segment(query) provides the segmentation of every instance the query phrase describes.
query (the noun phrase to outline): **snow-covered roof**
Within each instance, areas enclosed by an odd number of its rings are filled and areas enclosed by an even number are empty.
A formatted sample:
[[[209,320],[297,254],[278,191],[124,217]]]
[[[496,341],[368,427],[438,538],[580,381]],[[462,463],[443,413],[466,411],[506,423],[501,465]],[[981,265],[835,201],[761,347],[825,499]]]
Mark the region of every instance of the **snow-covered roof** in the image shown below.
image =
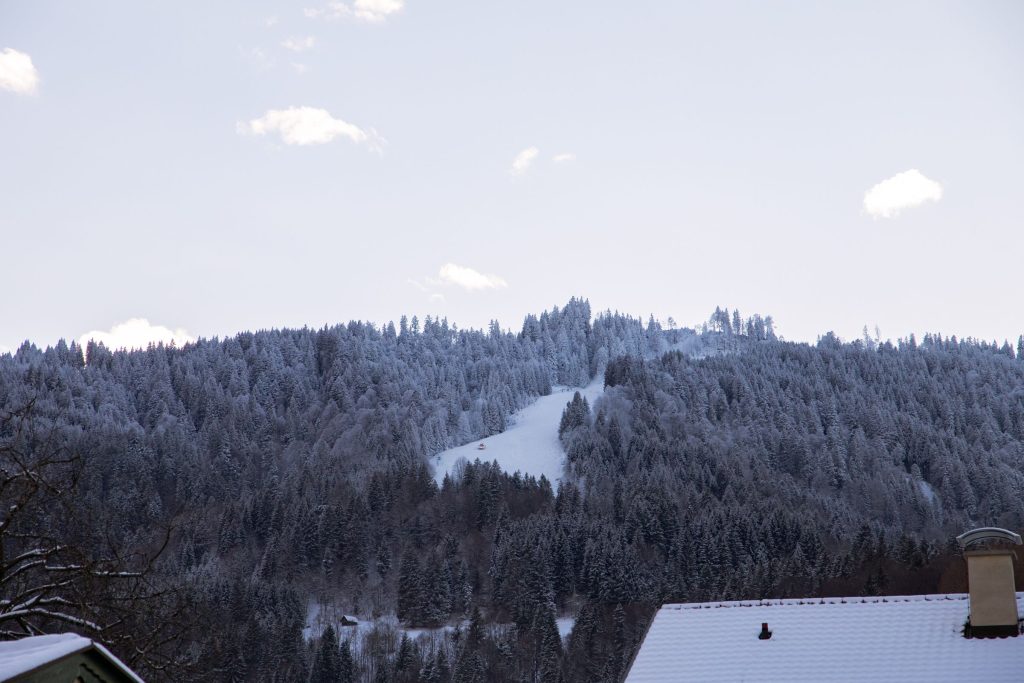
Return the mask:
[[[103,646],[77,634],[67,633],[43,635],[23,638],[18,640],[0,642],[0,681],[6,681],[68,656],[94,648],[119,669],[131,680],[143,683],[141,679]]]
[[[847,681],[1020,681],[1024,675],[1024,637],[993,639],[967,639],[961,634],[970,610],[967,594],[939,595],[808,599],[679,604],[665,604],[656,614],[626,679],[627,683],[746,681],[828,682]],[[770,640],[758,639],[764,621],[772,633]],[[1018,610],[1024,615],[1024,593],[1017,593]]]

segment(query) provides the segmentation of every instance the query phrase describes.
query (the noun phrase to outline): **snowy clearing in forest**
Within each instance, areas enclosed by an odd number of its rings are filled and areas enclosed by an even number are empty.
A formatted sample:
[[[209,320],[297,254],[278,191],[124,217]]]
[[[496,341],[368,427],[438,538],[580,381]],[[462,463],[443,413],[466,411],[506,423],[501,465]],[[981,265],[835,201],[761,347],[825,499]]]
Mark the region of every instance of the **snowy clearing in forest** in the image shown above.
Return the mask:
[[[917,482],[920,493],[926,498],[928,502],[934,504],[937,498],[937,494],[932,486],[927,482],[923,480],[918,480]]]
[[[546,476],[554,488],[563,475],[564,463],[564,452],[558,436],[558,429],[563,411],[577,390],[582,393],[593,410],[595,401],[604,391],[604,372],[600,373],[584,388],[559,388],[550,395],[541,397],[530,405],[516,412],[510,419],[511,425],[504,432],[444,451],[433,458],[436,481],[441,484],[446,473],[451,473],[462,458],[469,462],[479,459],[483,462],[497,461],[502,470],[511,473],[518,471],[525,475]],[[478,447],[481,443],[486,447],[482,450]]]
[[[342,613],[311,600],[307,607],[306,623],[302,631],[303,639],[308,642],[320,638],[328,624],[334,627],[340,641],[349,640],[354,650],[358,651],[362,648],[363,640],[375,630],[392,632],[397,639],[404,635],[413,640],[425,639],[436,644],[457,628],[468,629],[470,624],[469,619],[463,619],[457,624],[448,624],[434,628],[416,627],[406,627],[392,614],[372,618],[344,615],[347,620],[356,622],[348,626],[341,624]],[[570,635],[577,619],[571,613],[556,618],[556,628],[563,641]],[[513,624],[489,624],[484,627],[491,632],[492,637],[498,632],[506,632],[512,628]]]
[[[350,640],[354,648],[361,646],[362,639],[376,629],[394,632],[396,638],[405,635],[415,640],[421,637],[436,638],[444,633],[454,631],[457,625],[449,624],[432,628],[419,627],[415,628],[406,627],[392,614],[371,618],[363,616],[346,614],[329,605],[324,605],[314,600],[307,605],[306,623],[302,631],[303,640],[309,641],[320,638],[328,625],[334,627],[340,641]],[[460,622],[461,628],[467,628],[470,620],[466,619]],[[348,624],[343,623],[342,618],[348,620]]]

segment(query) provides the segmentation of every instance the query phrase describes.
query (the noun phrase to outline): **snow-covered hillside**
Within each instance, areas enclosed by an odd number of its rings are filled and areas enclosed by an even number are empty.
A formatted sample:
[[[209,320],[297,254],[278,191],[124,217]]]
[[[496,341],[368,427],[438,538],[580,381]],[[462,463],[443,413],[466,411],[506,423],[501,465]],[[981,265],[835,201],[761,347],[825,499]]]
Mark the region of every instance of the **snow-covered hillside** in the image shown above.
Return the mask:
[[[476,459],[488,462],[497,461],[503,470],[512,473],[516,471],[538,477],[544,474],[554,487],[563,475],[564,453],[558,437],[558,427],[564,409],[576,391],[580,391],[593,408],[595,400],[603,393],[604,372],[600,372],[585,388],[561,388],[517,412],[511,418],[511,426],[504,432],[445,451],[434,457],[435,477],[439,485],[462,458],[470,462]],[[478,447],[481,442],[486,447],[482,450]]]

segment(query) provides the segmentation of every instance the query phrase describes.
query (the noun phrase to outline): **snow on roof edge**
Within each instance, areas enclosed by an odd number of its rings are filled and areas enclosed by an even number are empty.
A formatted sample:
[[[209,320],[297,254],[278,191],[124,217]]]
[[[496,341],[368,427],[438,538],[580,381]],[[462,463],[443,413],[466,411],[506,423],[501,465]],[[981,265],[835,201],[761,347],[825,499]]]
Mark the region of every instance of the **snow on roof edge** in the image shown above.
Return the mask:
[[[90,641],[94,647],[110,660],[111,663],[119,669],[132,680],[138,683],[145,683],[143,679],[140,677],[104,646],[98,642]]]
[[[658,609],[679,610],[748,607],[757,607],[834,604],[863,603],[916,602],[924,602],[968,600],[970,596],[966,593],[903,595],[881,596],[843,596],[812,598],[760,599],[728,601],[714,601],[698,603],[663,603]],[[1024,592],[1016,592],[1017,599],[1024,598]]]

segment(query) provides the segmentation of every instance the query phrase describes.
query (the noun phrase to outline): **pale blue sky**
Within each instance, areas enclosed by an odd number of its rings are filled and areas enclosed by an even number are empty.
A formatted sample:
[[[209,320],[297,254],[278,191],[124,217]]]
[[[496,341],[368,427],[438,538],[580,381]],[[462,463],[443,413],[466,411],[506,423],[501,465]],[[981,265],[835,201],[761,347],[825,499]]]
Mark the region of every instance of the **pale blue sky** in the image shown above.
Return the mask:
[[[830,328],[848,338],[877,323],[886,338],[929,330],[1003,340],[1024,333],[1021,263],[1024,247],[1024,2],[745,3],[356,0],[352,6],[319,2],[99,3],[0,0],[0,289],[0,348],[70,339],[135,317],[202,337],[260,328],[440,313],[461,326],[483,326],[491,316],[516,329],[524,315],[584,294],[594,306],[696,324],[718,305],[774,315],[787,338],[811,340]],[[941,193],[890,218],[871,217],[862,205],[867,190],[911,168],[941,186]],[[294,132],[337,138],[323,144],[289,145],[273,126],[282,122]],[[29,55],[39,83],[18,86],[16,55]],[[519,174],[512,171],[516,156],[533,147],[538,152]],[[294,106],[330,118],[295,121]]]

